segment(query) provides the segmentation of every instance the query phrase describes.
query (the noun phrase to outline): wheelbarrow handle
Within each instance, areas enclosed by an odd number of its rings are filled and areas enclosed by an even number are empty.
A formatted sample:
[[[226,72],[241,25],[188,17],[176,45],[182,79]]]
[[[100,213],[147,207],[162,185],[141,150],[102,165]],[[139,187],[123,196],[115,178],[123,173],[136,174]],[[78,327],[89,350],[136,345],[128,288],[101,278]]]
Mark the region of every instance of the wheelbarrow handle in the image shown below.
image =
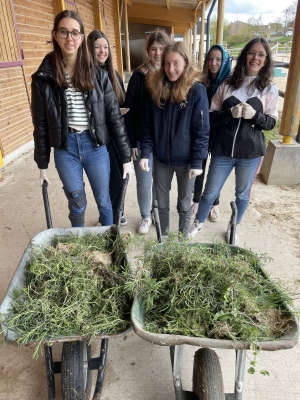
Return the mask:
[[[123,213],[125,199],[126,191],[128,185],[129,179],[129,174],[127,173],[125,178],[122,181],[122,185],[121,192],[120,201],[118,209],[118,223],[117,221],[118,232],[120,232],[121,221]]]
[[[235,244],[236,227],[237,215],[237,210],[236,203],[233,201],[231,201],[230,204],[232,211],[232,213],[230,221],[231,226],[230,237],[230,244],[233,245]]]
[[[53,227],[52,222],[51,214],[47,188],[48,186],[48,182],[45,180],[44,179],[42,186],[42,192],[44,204],[45,211],[47,224],[47,228],[49,229]]]

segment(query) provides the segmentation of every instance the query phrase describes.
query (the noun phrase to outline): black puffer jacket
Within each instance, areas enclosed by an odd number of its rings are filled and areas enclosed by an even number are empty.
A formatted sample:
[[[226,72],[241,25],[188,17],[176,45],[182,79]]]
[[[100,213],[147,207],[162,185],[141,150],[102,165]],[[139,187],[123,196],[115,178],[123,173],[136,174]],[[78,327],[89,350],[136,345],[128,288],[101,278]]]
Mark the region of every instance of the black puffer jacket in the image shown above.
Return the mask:
[[[34,159],[40,169],[45,169],[48,167],[51,148],[52,147],[68,150],[68,124],[67,101],[64,88],[56,84],[52,65],[52,58],[50,52],[44,59],[37,72],[32,75],[32,99],[31,106],[34,129],[33,135],[35,144]],[[90,133],[95,147],[106,144],[112,139],[115,145],[122,163],[130,162],[132,152],[121,112],[110,82],[107,73],[100,68],[96,66],[96,81],[94,90],[82,93],[87,114]]]

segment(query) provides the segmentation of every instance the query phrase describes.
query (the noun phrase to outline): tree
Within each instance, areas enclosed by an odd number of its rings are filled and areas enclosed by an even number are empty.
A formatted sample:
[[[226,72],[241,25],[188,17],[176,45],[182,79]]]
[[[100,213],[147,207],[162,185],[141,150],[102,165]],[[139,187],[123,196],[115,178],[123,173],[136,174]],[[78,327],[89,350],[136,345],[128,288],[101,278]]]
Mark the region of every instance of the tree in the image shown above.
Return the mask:
[[[270,29],[272,32],[276,32],[276,34],[281,31],[282,31],[282,18],[279,17],[275,19],[275,21],[270,23]]]
[[[292,27],[294,24],[295,19],[297,10],[297,5],[298,1],[296,0],[294,0],[294,1],[292,4],[282,11],[284,27],[284,31],[286,32],[286,28],[290,26]]]

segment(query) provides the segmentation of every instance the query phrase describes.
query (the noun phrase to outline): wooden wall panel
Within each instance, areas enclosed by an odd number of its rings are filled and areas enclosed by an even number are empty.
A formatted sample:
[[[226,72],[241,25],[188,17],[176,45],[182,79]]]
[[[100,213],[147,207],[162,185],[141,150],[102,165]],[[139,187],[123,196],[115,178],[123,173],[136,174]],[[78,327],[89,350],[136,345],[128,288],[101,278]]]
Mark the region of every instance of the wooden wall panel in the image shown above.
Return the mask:
[[[116,50],[115,30],[114,25],[113,3],[112,0],[108,1],[104,1],[104,14],[106,26],[106,35],[108,38],[110,45],[111,51],[114,67],[116,69],[118,69]]]
[[[27,87],[29,91],[28,96],[31,97],[30,89],[31,85],[31,76],[38,68],[46,54],[52,50],[51,39],[51,32],[53,25],[54,17],[53,0],[13,0],[15,15],[21,46],[24,56],[24,73]]]
[[[93,30],[94,30],[94,22],[93,11],[92,0],[74,0],[75,3],[78,8],[78,12],[83,22],[85,30],[86,36]]]
[[[0,69],[0,107],[1,111],[0,116],[0,139],[4,157],[13,151],[32,140],[32,134],[33,130],[31,120],[31,116],[26,88],[23,73],[21,67],[14,67]]]

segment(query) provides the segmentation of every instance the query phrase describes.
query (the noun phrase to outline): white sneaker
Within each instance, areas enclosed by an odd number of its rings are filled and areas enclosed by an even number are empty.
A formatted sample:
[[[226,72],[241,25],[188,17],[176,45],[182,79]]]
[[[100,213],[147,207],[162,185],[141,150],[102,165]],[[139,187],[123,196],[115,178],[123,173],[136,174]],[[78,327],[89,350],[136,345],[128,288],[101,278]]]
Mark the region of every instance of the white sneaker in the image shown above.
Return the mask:
[[[220,213],[218,207],[218,205],[214,205],[216,206],[212,206],[209,214],[209,220],[212,222],[216,222],[220,220]]]
[[[151,217],[146,217],[148,218],[143,218],[141,222],[139,224],[138,229],[138,233],[140,234],[144,234],[148,233],[149,229],[149,228],[152,224]]]
[[[200,223],[196,218],[194,222],[191,226],[189,230],[188,236],[189,238],[193,238],[197,233],[203,229],[203,223]]]
[[[228,244],[232,244],[230,243],[231,229],[231,225],[230,220],[227,227],[226,236],[226,241]],[[233,245],[237,246],[238,244],[238,238],[236,233],[235,236],[235,240]]]

